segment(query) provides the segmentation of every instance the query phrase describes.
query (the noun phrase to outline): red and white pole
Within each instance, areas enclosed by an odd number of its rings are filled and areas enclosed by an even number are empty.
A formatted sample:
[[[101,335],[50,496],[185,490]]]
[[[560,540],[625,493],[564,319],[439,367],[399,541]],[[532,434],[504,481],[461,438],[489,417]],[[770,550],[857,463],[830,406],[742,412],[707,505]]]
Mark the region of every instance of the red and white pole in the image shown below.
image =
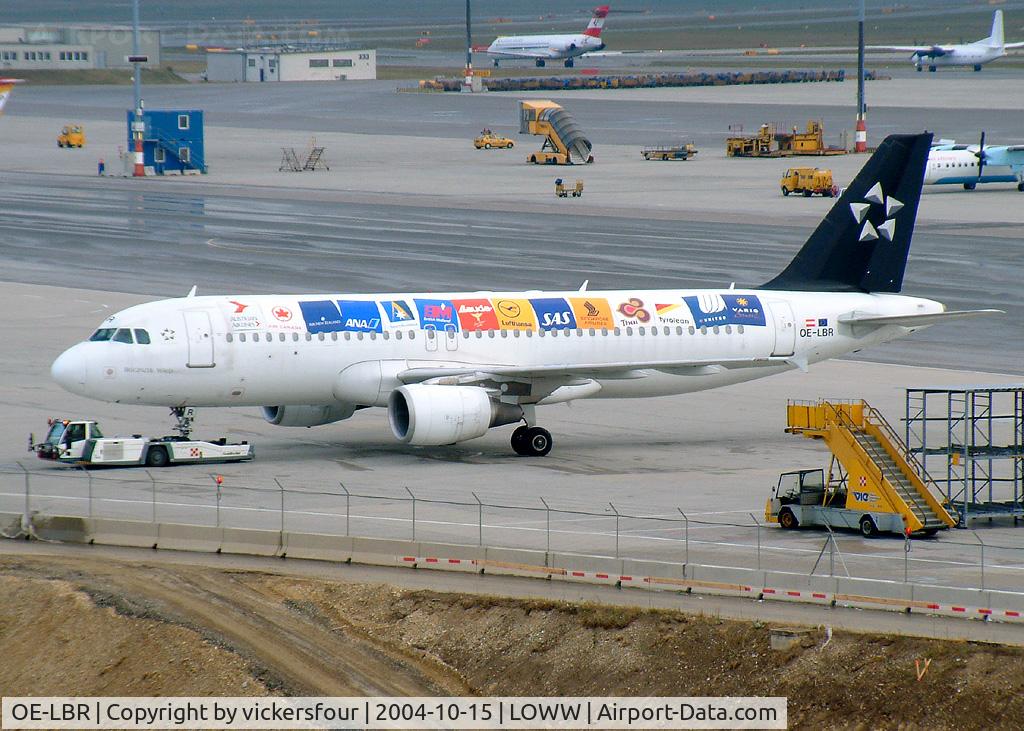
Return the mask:
[[[855,137],[855,152],[859,153],[863,153],[867,152],[867,140],[866,125],[863,115],[857,117]]]
[[[145,177],[143,145],[143,136],[144,124],[141,110],[136,109],[135,119],[132,124],[132,128],[134,144],[134,164],[133,177]]]

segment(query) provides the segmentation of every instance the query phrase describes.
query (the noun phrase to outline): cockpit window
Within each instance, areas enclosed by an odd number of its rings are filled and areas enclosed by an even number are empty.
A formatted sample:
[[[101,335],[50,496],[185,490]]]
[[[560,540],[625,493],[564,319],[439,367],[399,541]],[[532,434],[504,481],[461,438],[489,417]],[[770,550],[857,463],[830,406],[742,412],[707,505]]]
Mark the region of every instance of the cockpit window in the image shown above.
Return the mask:
[[[90,337],[90,341],[109,341],[113,336],[115,332],[115,328],[100,328]]]
[[[135,329],[134,331],[135,339],[136,343],[148,345],[151,341],[147,331],[143,329]]]
[[[112,338],[113,342],[118,342],[132,344],[133,340],[131,330],[126,328],[121,328],[116,330]]]

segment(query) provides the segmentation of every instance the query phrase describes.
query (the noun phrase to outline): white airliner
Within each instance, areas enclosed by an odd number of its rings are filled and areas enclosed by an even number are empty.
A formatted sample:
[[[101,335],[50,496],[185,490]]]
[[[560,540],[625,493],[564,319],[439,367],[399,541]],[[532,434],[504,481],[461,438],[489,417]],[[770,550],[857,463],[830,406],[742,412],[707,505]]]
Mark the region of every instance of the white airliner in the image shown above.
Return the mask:
[[[497,68],[500,59],[534,59],[537,67],[544,67],[547,60],[564,60],[565,67],[573,67],[575,57],[588,53],[602,50],[605,46],[600,37],[609,9],[609,5],[603,5],[596,8],[586,29],[580,34],[537,35],[521,36],[500,36],[492,42],[485,52],[494,57],[494,64]]]
[[[1024,145],[985,145],[983,132],[979,145],[958,144],[950,140],[943,140],[932,146],[925,174],[925,185],[961,184],[965,190],[974,190],[977,184],[1004,182],[1016,183],[1018,191],[1024,192]]]
[[[780,373],[891,340],[944,320],[998,310],[949,312],[937,301],[900,295],[932,135],[891,135],[881,145],[785,270],[759,289],[648,290],[428,293],[190,296],[138,305],[108,317],[88,340],[66,350],[51,366],[54,380],[73,393],[111,402],[168,406],[180,417],[185,407],[262,406],[264,417],[274,425],[310,427],[344,420],[364,407],[384,407],[395,438],[411,445],[446,445],[483,436],[491,427],[523,422],[512,434],[512,447],[518,454],[540,456],[552,449],[552,435],[537,424],[537,406],[588,398],[652,397],[711,389]]]
[[[972,66],[975,71],[980,71],[983,64],[1005,56],[1007,49],[1024,47],[1024,42],[1005,44],[1004,39],[1003,16],[1002,10],[995,10],[990,36],[975,42],[966,44],[953,44],[926,46],[869,46],[875,50],[912,51],[911,59],[919,73],[926,65],[930,72],[935,72],[938,66]]]
[[[0,78],[0,113],[1,115],[13,91],[14,85],[22,82],[22,79],[8,78]]]

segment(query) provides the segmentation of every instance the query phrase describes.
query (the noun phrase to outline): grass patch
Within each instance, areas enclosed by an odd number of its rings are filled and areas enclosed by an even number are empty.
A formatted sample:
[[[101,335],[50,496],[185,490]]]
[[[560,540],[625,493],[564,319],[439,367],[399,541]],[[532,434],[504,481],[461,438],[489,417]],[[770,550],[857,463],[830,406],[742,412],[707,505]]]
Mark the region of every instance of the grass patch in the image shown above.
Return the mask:
[[[79,70],[18,70],[15,75],[30,84],[41,85],[129,85],[133,82],[131,69],[83,69]],[[182,84],[190,82],[175,73],[173,69],[169,68],[143,69],[142,74],[142,84]]]

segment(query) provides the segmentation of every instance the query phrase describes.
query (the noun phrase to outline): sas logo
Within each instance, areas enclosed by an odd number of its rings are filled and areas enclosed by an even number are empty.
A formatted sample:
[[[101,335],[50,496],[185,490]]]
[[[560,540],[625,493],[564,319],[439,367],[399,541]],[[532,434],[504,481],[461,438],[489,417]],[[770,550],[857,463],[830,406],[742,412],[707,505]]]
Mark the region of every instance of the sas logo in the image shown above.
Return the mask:
[[[575,329],[577,325],[573,312],[566,300],[561,298],[530,299],[532,307],[538,318],[541,329],[546,331],[562,329]]]
[[[645,309],[643,300],[633,297],[627,301],[620,304],[617,309],[620,314],[627,318],[632,319],[640,323],[647,323],[651,318],[649,311]]]
[[[272,315],[280,322],[289,322],[292,318],[292,313],[290,309],[282,306],[272,308]]]
[[[879,501],[879,496],[873,493],[862,491],[851,491],[856,501],[864,503],[874,503]]]

